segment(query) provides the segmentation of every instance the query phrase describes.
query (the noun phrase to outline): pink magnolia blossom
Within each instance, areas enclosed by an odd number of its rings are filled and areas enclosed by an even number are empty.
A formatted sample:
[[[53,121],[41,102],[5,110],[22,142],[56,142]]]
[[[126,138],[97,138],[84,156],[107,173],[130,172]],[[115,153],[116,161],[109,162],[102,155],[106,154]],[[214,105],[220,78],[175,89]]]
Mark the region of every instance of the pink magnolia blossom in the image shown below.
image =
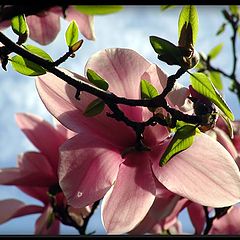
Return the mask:
[[[26,17],[26,19],[29,29],[30,34],[29,37],[33,40],[37,42],[42,45],[46,45],[52,42],[57,36],[60,30],[60,20],[63,16],[63,12],[61,7],[53,7],[46,11],[43,11],[36,15],[30,15]],[[95,36],[93,22],[93,16],[84,14],[75,9],[73,6],[68,6],[65,12],[66,16],[66,20],[69,21],[75,20],[78,25],[80,31],[84,37],[90,40],[94,40]],[[11,25],[11,21],[5,21],[0,24],[0,29],[3,29]]]
[[[36,83],[39,94],[47,109],[65,126],[78,134],[64,143],[60,149],[61,154],[59,172],[60,185],[70,205],[74,207],[83,207],[99,199],[103,198],[101,213],[104,226],[109,233],[120,233],[129,232],[142,221],[157,198],[165,198],[169,195],[169,191],[197,203],[208,206],[217,207],[229,206],[238,202],[240,198],[240,177],[238,168],[232,157],[222,145],[204,133],[196,135],[195,139],[191,147],[175,156],[163,167],[159,167],[159,161],[170,140],[168,129],[158,125],[145,128],[143,143],[150,147],[151,151],[141,152],[131,151],[122,158],[121,153],[135,144],[135,132],[123,123],[107,117],[106,113],[111,111],[106,107],[102,113],[94,117],[86,117],[83,113],[87,105],[96,98],[83,91],[80,102],[74,98],[76,90],[60,79],[51,74],[47,74],[37,78]],[[161,92],[166,84],[167,76],[160,68],[146,60],[140,55],[132,50],[126,49],[106,49],[95,54],[88,60],[85,70],[92,69],[109,82],[109,91],[119,96],[134,99],[140,99],[140,80],[144,79],[149,81]],[[128,118],[135,121],[144,121],[152,115],[147,108],[118,105]],[[190,94],[186,88],[178,88],[167,96],[167,102],[173,107],[180,109],[185,109],[186,97]],[[65,73],[77,79],[84,79],[83,77],[65,70]]]
[[[56,217],[50,227],[48,228],[49,216],[53,211],[48,194],[49,189],[58,185],[58,179],[57,172],[59,157],[58,147],[67,139],[75,135],[74,133],[57,123],[55,128],[39,117],[32,114],[18,113],[16,116],[16,120],[19,127],[40,152],[26,152],[20,155],[17,160],[17,167],[0,169],[0,184],[17,186],[20,190],[43,203],[43,206],[32,205],[28,205],[16,199],[8,199],[0,201],[0,223],[3,223],[13,218],[35,213],[41,213],[35,224],[35,234],[42,234],[55,235],[59,233],[59,221]],[[62,192],[56,194],[56,204],[60,207],[66,205],[66,200]],[[86,208],[81,210],[85,214],[88,209]],[[76,210],[72,209],[70,213],[74,213]]]
[[[189,205],[190,201],[175,194],[171,194],[167,197],[163,198],[155,198],[155,200],[144,219],[131,231],[130,230],[129,234],[137,234],[137,235],[146,233],[159,234],[164,234],[165,231],[169,231],[172,234],[182,234],[181,225],[178,219],[178,215],[183,209]]]
[[[236,205],[237,206],[234,206],[229,209],[227,214],[218,219],[214,219],[212,227],[209,232],[209,235],[215,235],[213,234],[224,235],[239,235],[240,233],[240,217],[239,219],[240,213],[240,207]]]

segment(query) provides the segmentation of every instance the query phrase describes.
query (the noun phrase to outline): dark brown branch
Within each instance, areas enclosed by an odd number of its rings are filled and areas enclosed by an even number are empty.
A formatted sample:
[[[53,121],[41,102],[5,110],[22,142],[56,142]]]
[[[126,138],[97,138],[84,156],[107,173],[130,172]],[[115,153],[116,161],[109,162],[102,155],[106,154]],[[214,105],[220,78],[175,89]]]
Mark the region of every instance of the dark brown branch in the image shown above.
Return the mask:
[[[13,42],[2,33],[0,31],[0,42],[2,42],[8,50],[10,52],[14,52],[27,59],[39,65],[48,71],[61,79],[67,83],[75,88],[77,92],[84,91],[102,99],[106,103],[118,104],[122,104],[130,106],[139,106],[156,108],[158,107],[162,107],[164,108],[175,117],[176,120],[181,120],[190,123],[196,123],[199,119],[199,117],[190,115],[186,115],[179,111],[168,106],[164,96],[169,92],[169,88],[164,92],[163,90],[163,95],[160,95],[152,99],[127,99],[123,97],[119,97],[112,93],[98,88],[87,82],[88,80],[82,76],[78,76],[82,79],[78,79],[65,74],[65,73],[58,68],[51,62],[29,52],[20,46]],[[169,77],[173,83],[175,78],[177,78],[183,74],[183,70],[181,68],[177,73]]]
[[[231,15],[225,10],[223,10],[223,14],[226,20],[230,23],[233,33],[232,38],[231,36],[231,41],[233,57],[233,68],[231,73],[229,74],[224,71],[221,69],[214,67],[210,64],[210,59],[208,58],[205,60],[203,59],[206,65],[206,70],[213,71],[217,72],[232,80],[233,82],[232,86],[230,88],[231,91],[236,93],[238,97],[238,98],[240,102],[240,84],[236,77],[237,58],[236,41],[238,28],[239,22],[239,17],[237,16]]]
[[[233,57],[233,68],[231,76],[233,80],[234,79],[236,78],[236,73],[235,75],[237,63],[236,46],[236,38],[238,29],[238,25],[239,19],[237,18],[235,22],[234,19],[231,21],[231,24],[233,32],[233,36],[231,38],[232,43]]]
[[[98,201],[94,202],[93,206],[92,206],[90,214],[84,219],[84,222],[82,226],[81,225],[79,229],[81,234],[82,235],[89,235],[87,234],[86,233],[86,229],[89,221],[92,216],[99,205],[100,204],[100,200],[96,200]]]
[[[177,79],[181,77],[186,71],[185,69],[181,68],[177,71],[177,73],[168,77],[167,85],[166,86],[163,91],[158,97],[158,98],[162,99],[166,97],[168,93],[172,90]]]
[[[61,57],[55,61],[54,62],[54,66],[58,66],[64,62],[70,57],[71,57],[71,56],[73,53],[69,51],[67,52]]]
[[[209,217],[208,207],[204,206],[203,206],[205,214],[206,220],[206,227],[205,227],[203,235],[208,235],[209,232],[212,226],[214,218]]]

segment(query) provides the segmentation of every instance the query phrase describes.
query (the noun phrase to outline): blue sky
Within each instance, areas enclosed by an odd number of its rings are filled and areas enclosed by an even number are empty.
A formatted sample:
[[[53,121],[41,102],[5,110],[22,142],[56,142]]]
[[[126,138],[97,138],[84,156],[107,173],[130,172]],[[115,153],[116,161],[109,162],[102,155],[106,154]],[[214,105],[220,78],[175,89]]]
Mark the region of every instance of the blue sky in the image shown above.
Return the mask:
[[[152,62],[157,64],[164,70],[170,74],[174,73],[177,68],[168,66],[164,63],[158,61],[156,55],[151,46],[149,40],[149,35],[155,35],[173,42],[177,45],[177,25],[180,7],[161,12],[159,6],[136,6],[125,6],[123,11],[113,14],[95,17],[95,23],[96,41],[91,41],[85,40],[83,45],[75,58],[71,59],[62,65],[73,71],[83,74],[84,65],[89,57],[94,53],[102,49],[119,47],[120,48],[129,48],[136,51]],[[0,168],[16,166],[16,156],[20,153],[25,151],[34,150],[34,148],[28,140],[17,127],[14,118],[15,112],[28,112],[36,114],[51,122],[52,120],[50,115],[44,107],[37,94],[33,78],[27,77],[13,71],[9,64],[7,73],[0,69],[0,94],[1,98],[0,105],[1,114],[0,119]],[[199,31],[196,48],[199,51],[207,53],[215,46],[220,43],[224,42],[224,47],[218,58],[213,62],[215,66],[222,68],[227,72],[231,72],[232,64],[231,47],[229,37],[231,33],[228,27],[225,33],[219,36],[215,36],[216,31],[224,20],[221,13],[224,6],[215,5],[217,6],[198,6],[199,18]],[[32,234],[34,230],[34,223],[39,215],[33,215],[25,217],[17,218],[0,226],[0,234]],[[65,45],[64,33],[67,27],[67,22],[61,21],[62,30],[53,43],[43,48],[46,51],[55,59],[64,54],[67,49]],[[36,204],[40,203],[36,200],[31,198],[24,194],[14,187],[4,186],[0,186],[0,199],[13,198],[19,199],[27,203]],[[230,93],[227,89],[229,85],[229,80],[223,77],[224,90],[224,97],[234,113],[236,118],[240,118],[239,106],[236,96]],[[97,212],[90,222],[88,231],[96,230],[97,235],[105,233],[100,221],[100,207]],[[183,227],[184,232],[192,232],[192,228],[184,212],[180,217],[185,220]],[[61,232],[63,234],[77,234],[77,231],[72,228],[63,226]],[[180,78],[179,82],[183,84],[188,84],[188,74]],[[5,33],[13,39],[16,39],[10,30],[6,30]],[[38,45],[30,40],[28,43]],[[237,74],[238,78],[240,74],[238,70]]]

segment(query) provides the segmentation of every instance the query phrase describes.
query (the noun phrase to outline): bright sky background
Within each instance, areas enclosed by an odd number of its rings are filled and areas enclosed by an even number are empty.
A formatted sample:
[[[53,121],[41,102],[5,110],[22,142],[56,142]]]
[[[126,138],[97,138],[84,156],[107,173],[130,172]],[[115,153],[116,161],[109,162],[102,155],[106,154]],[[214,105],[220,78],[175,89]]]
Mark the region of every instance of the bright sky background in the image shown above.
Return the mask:
[[[85,40],[81,49],[77,52],[77,56],[62,65],[73,71],[83,74],[84,65],[89,57],[94,53],[105,48],[129,48],[135,50],[150,61],[157,64],[164,70],[170,74],[175,72],[177,68],[168,66],[164,63],[159,61],[149,42],[149,35],[155,35],[164,38],[177,44],[177,26],[180,7],[161,12],[159,6],[125,6],[123,11],[113,14],[95,17],[95,23],[96,41],[91,41]],[[0,167],[12,167],[16,166],[16,157],[19,153],[35,149],[22,132],[17,128],[14,117],[15,112],[28,112],[36,114],[51,122],[52,120],[50,115],[44,107],[37,94],[33,78],[23,76],[13,71],[9,64],[7,73],[0,69],[0,135]],[[219,6],[198,6],[199,18],[199,32],[196,47],[197,50],[207,53],[215,46],[224,41],[224,47],[218,58],[213,62],[215,66],[222,68],[227,72],[231,72],[232,68],[232,55],[229,35],[232,34],[228,26],[226,30],[221,36],[214,36],[219,27],[224,20],[221,13],[224,6]],[[0,226],[0,234],[33,234],[35,221],[39,215],[37,214],[14,219]],[[46,51],[55,59],[64,54],[67,49],[65,42],[64,34],[68,24],[62,20],[62,31],[53,43],[43,48]],[[4,186],[0,186],[0,199],[16,198],[30,204],[40,204],[40,202],[24,194],[14,187]],[[226,89],[229,84],[229,79],[223,78],[225,91],[224,96],[228,104],[233,111],[236,118],[240,118],[239,104],[237,98]],[[95,230],[97,234],[104,234],[105,232],[101,224],[100,211],[99,207],[97,212],[89,223],[88,232]],[[184,219],[183,230],[186,232],[193,232],[192,227],[184,212],[180,215],[180,219]],[[77,234],[77,230],[61,225],[61,234]],[[188,84],[189,79],[187,73],[178,81],[183,84]],[[16,37],[12,34],[10,30],[3,31],[14,40]],[[32,41],[28,41],[29,44],[39,45]],[[240,72],[238,71],[238,77],[240,77]]]

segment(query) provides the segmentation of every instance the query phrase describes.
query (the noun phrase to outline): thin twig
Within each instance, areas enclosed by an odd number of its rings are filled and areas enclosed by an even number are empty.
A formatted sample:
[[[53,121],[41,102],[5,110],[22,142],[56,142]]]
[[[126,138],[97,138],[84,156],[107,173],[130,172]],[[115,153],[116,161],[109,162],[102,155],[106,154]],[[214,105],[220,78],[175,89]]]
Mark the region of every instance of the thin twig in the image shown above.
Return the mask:
[[[206,220],[206,225],[203,235],[207,235],[209,232],[212,226],[212,225],[214,218],[209,217],[208,207],[204,206],[203,206],[205,214]]]

